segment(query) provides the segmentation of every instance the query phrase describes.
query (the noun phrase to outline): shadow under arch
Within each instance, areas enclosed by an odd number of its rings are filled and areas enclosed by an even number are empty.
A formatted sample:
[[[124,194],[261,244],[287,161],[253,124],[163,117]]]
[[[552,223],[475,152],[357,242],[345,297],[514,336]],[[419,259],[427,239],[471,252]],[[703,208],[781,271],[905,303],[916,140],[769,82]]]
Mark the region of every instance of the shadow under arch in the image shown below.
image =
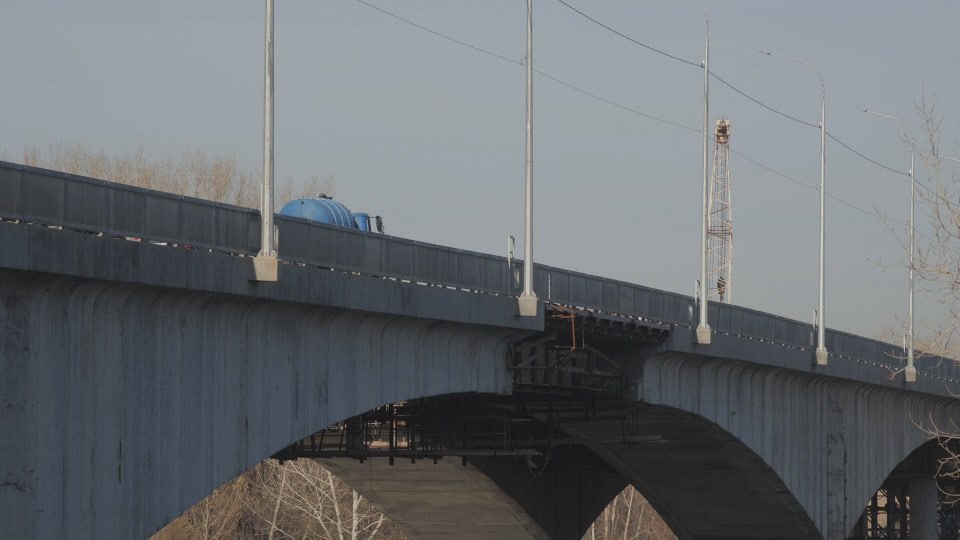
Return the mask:
[[[931,440],[917,447],[893,469],[864,504],[865,509],[849,537],[853,540],[879,538],[895,538],[902,537],[923,538],[932,537],[949,539],[960,538],[960,482],[957,459],[959,449],[955,440],[950,439],[954,434],[943,433],[941,438]]]
[[[815,525],[775,472],[756,454],[730,433],[697,415],[674,408],[639,404],[632,410],[633,434],[623,437],[619,420],[571,423],[562,429],[583,441],[584,445],[614,469],[646,498],[679,539],[758,538],[814,538],[819,536]]]
[[[425,523],[405,516],[437,512],[437,502],[451,523],[459,519],[467,531],[478,532],[485,530],[475,518],[493,506],[520,508],[549,538],[578,539],[628,483],[633,484],[660,514],[679,538],[810,538],[820,536],[811,520],[777,475],[765,462],[732,434],[693,413],[666,407],[619,401],[615,403],[591,404],[580,409],[566,402],[568,414],[562,414],[563,403],[551,403],[552,417],[537,413],[527,415],[528,424],[539,423],[547,428],[512,435],[515,445],[498,451],[478,452],[476,448],[447,449],[449,455],[464,455],[472,470],[459,474],[473,477],[469,481],[457,480],[460,487],[453,487],[455,471],[446,467],[386,465],[385,453],[352,454],[369,462],[336,460],[332,463],[332,469],[391,516],[399,519],[415,537],[438,532],[439,523]],[[543,536],[520,517],[507,520],[518,526],[508,537],[539,538]],[[507,410],[511,399],[490,395],[457,396]],[[470,496],[460,496],[470,484],[486,486]],[[430,451],[406,457],[429,461]],[[420,423],[426,420],[405,416],[404,422]],[[447,496],[438,501],[430,496],[446,491]],[[492,480],[500,488],[491,489],[485,478]],[[451,408],[450,402],[443,403],[440,396],[441,408]],[[503,517],[485,524],[505,523]],[[460,530],[455,528],[442,531],[448,534]],[[533,409],[530,403],[518,409]]]
[[[437,396],[381,407],[310,437],[275,455],[281,459],[318,458],[318,462],[376,506],[410,538],[439,537],[529,539],[577,539],[626,483],[619,474],[573,439],[557,441],[557,427],[517,409],[542,403],[543,396],[508,396],[486,393],[462,393]]]
[[[793,498],[815,527],[809,537],[845,538],[851,533],[869,497],[902,460],[933,437],[918,425],[923,421],[939,425],[950,425],[950,419],[960,417],[960,404],[955,400],[881,385],[726,358],[667,352],[649,357],[635,365],[636,388],[644,403],[684,412],[730,435],[775,475],[783,487],[782,497]],[[855,369],[848,359],[839,358],[835,363],[844,369]],[[663,516],[670,522],[669,511]]]

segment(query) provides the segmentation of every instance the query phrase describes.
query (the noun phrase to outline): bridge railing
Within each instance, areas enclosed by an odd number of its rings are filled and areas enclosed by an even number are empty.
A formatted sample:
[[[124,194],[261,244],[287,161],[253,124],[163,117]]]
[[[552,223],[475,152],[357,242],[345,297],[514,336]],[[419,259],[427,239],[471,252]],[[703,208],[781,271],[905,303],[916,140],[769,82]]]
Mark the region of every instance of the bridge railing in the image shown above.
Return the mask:
[[[278,215],[275,219],[279,230],[279,255],[283,259],[365,274],[399,279],[433,285],[504,295],[515,294],[504,258],[415,241],[311,222],[304,219]]]
[[[694,297],[649,288],[638,285],[566,270],[537,265],[535,279],[538,296],[559,303],[668,324],[692,327],[696,326]],[[708,306],[710,326],[714,331],[764,342],[774,343],[792,348],[812,350],[815,344],[814,325],[739,306],[713,302]],[[835,355],[882,364],[895,369],[902,367],[904,352],[894,345],[863,337],[828,329],[825,336],[827,349]],[[942,359],[937,356],[918,359],[918,369],[931,368],[940,364]],[[951,373],[951,377],[960,377],[960,368],[949,362],[940,367]]]
[[[0,162],[0,218],[18,220],[124,237],[181,244],[250,254],[259,251],[259,213],[253,210],[47,170],[4,162]]]
[[[514,271],[522,262],[516,260],[514,268],[509,268],[505,258],[399,238],[377,235],[278,215],[280,234],[280,256],[285,259],[348,271],[493,294],[516,295],[520,289]],[[671,325],[695,326],[693,297],[544,265],[535,265],[536,292],[540,298],[562,304]],[[709,316],[712,328],[718,332],[799,349],[812,349],[814,342],[813,325],[739,306],[711,303]],[[895,346],[859,336],[827,330],[827,347],[833,354],[858,359],[863,359],[897,368],[903,353]],[[922,360],[919,365],[932,364],[932,360]]]
[[[10,219],[103,234],[250,255],[259,251],[259,211],[10,163],[0,162],[0,218]],[[284,260],[357,273],[476,292],[513,296],[519,292],[518,271],[520,260],[509,268],[506,258],[393,237],[363,232],[277,215],[279,255]],[[694,326],[694,301],[691,297],[591,275],[536,264],[536,292],[543,300],[671,325]],[[712,303],[709,315],[712,328],[719,332],[806,350],[813,347],[813,325],[742,307]],[[828,331],[826,345],[833,354],[894,367],[901,366],[902,352],[895,346],[842,332]],[[934,370],[950,378],[960,378],[958,365],[935,358],[920,358],[917,368]]]

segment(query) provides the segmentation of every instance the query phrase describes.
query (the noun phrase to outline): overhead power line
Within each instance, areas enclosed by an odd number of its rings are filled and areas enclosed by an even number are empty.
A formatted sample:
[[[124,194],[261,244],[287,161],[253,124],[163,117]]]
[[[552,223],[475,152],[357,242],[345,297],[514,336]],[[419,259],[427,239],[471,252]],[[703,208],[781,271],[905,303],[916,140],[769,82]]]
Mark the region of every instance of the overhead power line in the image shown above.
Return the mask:
[[[563,0],[556,0],[576,13],[607,30],[629,41],[634,44],[647,49],[653,52],[682,63],[701,68],[703,67],[701,63],[684,59],[639,41],[627,35],[622,33],[592,17]]]
[[[535,69],[535,73],[560,85],[598,101],[630,113],[691,132],[701,133],[700,129],[652,115],[614,101],[572,84],[552,75]],[[356,1],[383,14],[438,37],[480,53],[516,65],[523,65],[523,62],[455,38],[420,24],[377,6],[365,0]],[[748,162],[780,178],[814,191],[819,189],[816,185],[810,184],[774,169],[732,148],[731,152]],[[558,1],[599,25],[637,44],[666,57],[699,67],[701,66],[639,42],[612,29],[581,12],[563,0]],[[819,125],[805,122],[769,106],[738,89],[712,72],[712,76],[741,95],[769,110],[786,118],[804,125],[819,128]],[[887,218],[874,211],[867,210],[854,204],[827,193],[826,197],[863,214],[876,218],[900,224],[906,223]],[[873,160],[850,147],[828,132],[828,136],[843,147],[864,159],[887,170],[899,174],[908,175]],[[916,183],[929,191],[931,190],[919,182]]]
[[[699,133],[700,129],[649,114],[613,101],[597,94],[562,80],[550,74],[534,68],[535,73],[556,83],[594,99],[633,114],[678,128]],[[360,3],[393,18],[446,40],[497,59],[517,65],[524,65],[523,62],[463,41],[437,31],[379,7],[365,0],[356,0]]]
[[[534,69],[536,73],[556,83],[585,95],[599,101],[631,113],[678,128],[697,133],[701,133],[701,129],[689,126],[661,118],[657,117],[618,103],[576,86],[541,71]]]
[[[481,48],[439,32],[377,6],[364,0],[357,0],[358,2],[367,6],[381,13],[439,37],[481,53],[512,63],[522,65],[522,62],[491,51],[486,49]]]
[[[584,18],[636,45],[673,60],[684,64],[702,68],[702,64],[681,58],[644,43],[621,32],[576,8],[565,0],[556,0],[560,3]],[[745,98],[758,105],[774,113],[797,123],[808,127],[819,128],[819,124],[808,122],[788,114],[769,105],[743,91],[711,71],[710,76]],[[907,172],[901,171],[885,165],[856,150],[827,131],[828,136],[847,150],[873,164],[891,172],[904,176],[910,176]]]
[[[712,71],[710,73],[711,77],[752,102],[778,115],[802,125],[815,128],[819,128],[818,124],[807,122],[777,109],[755,98],[736,87]]]

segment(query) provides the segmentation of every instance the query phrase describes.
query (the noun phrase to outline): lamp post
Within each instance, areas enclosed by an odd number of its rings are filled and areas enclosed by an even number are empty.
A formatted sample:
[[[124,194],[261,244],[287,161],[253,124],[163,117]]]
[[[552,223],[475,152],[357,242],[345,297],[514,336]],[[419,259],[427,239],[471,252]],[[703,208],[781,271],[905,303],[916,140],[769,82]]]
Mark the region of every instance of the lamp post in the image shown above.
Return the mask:
[[[695,334],[695,343],[705,345],[711,343],[711,329],[708,322],[707,272],[708,246],[707,234],[708,218],[708,153],[709,135],[708,131],[709,115],[709,24],[708,13],[702,0],[698,0],[704,13],[704,58],[703,62],[704,80],[704,113],[703,118],[702,197],[700,257],[701,257],[698,293],[699,306],[698,321]]]
[[[817,316],[817,344],[815,352],[815,360],[817,365],[826,365],[828,361],[828,352],[825,345],[824,268],[825,223],[824,216],[825,186],[825,85],[824,80],[818,70],[808,63],[798,59],[779,55],[769,51],[759,50],[761,54],[804,65],[815,73],[821,85],[821,119],[820,123],[821,139],[820,167],[819,206],[819,294]]]
[[[264,88],[264,124],[263,145],[264,149],[263,178],[261,197],[261,248],[253,262],[256,281],[277,281],[277,253],[274,241],[274,223],[273,219],[274,205],[274,167],[273,138],[274,116],[273,112],[274,96],[273,70],[274,64],[273,50],[274,42],[274,0],[265,0],[266,9],[265,20],[265,65]]]
[[[907,348],[907,363],[904,374],[906,382],[915,382],[917,374],[914,363],[914,290],[915,238],[915,153],[911,148],[911,160],[909,173],[910,181],[910,206],[909,229],[909,267],[908,290],[908,325]],[[903,127],[903,120],[899,117],[870,110],[864,108],[864,112],[877,116],[895,120]]]
[[[538,299],[533,289],[533,253],[532,230],[532,96],[533,92],[532,77],[533,73],[532,64],[532,22],[533,0],[527,0],[527,41],[526,64],[526,131],[525,154],[525,205],[524,228],[524,269],[523,290],[518,300],[519,311],[521,316],[537,316]]]

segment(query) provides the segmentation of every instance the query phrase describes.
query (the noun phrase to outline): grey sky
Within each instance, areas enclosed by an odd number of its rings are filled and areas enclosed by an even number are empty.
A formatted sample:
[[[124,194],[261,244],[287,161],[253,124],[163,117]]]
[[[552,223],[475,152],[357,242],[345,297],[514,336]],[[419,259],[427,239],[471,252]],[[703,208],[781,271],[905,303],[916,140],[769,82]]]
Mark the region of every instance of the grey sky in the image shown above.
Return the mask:
[[[384,215],[390,234],[501,255],[507,234],[514,234],[522,248],[523,68],[449,42],[389,17],[354,0],[277,0],[277,174],[282,180],[334,175],[340,199],[354,210]],[[155,155],[196,148],[236,155],[245,167],[259,168],[261,150],[263,1],[148,2],[95,0],[86,2],[1,0],[0,67],[5,75],[0,91],[0,153],[17,162],[25,146],[81,143],[113,154],[142,146]],[[827,81],[827,130],[860,151],[891,167],[906,170],[910,161],[893,122],[863,114],[865,107],[904,117],[916,126],[912,110],[923,86],[940,99],[946,154],[958,154],[956,36],[960,5],[954,1],[706,1],[711,17],[711,70],[749,94],[793,116],[816,123],[819,112],[819,84],[809,69],[756,54],[761,47],[815,64]],[[541,262],[690,294],[697,275],[701,152],[699,134],[646,119],[538,77],[535,82],[535,258]],[[808,321],[816,301],[817,193],[732,156],[736,303]],[[621,105],[697,129],[701,122],[702,71],[644,50],[585,20],[555,0],[536,0],[534,67]],[[905,313],[906,281],[900,244],[878,219],[828,200],[827,326],[874,336]],[[731,148],[783,174],[815,186],[818,180],[819,132],[776,116],[713,81],[711,116],[726,115],[733,123]],[[438,31],[512,59],[524,56],[524,0],[369,0],[375,4]],[[693,62],[702,59],[703,18],[697,1],[567,1],[631,37]],[[868,211],[878,207],[899,221],[907,218],[908,180],[879,168],[828,141],[827,192]],[[920,319],[940,313],[928,298],[917,301]]]

